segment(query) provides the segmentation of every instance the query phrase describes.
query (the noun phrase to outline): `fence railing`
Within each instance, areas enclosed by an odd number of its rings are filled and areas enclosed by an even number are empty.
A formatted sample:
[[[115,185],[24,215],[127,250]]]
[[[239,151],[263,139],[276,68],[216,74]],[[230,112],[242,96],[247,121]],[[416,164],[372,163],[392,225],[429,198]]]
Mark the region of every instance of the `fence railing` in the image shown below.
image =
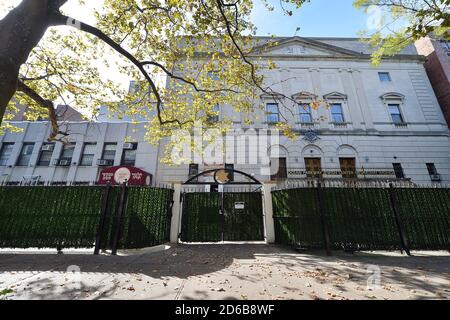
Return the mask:
[[[317,249],[342,249],[351,251],[360,250],[405,250],[408,254],[410,250],[450,250],[450,188],[406,185],[400,186],[381,184],[377,183],[348,185],[344,184],[329,184],[325,187],[319,183],[293,186],[272,192],[275,230],[277,243]]]
[[[359,179],[378,180],[383,179],[396,180],[397,178],[394,170],[390,168],[364,168],[364,167],[344,170],[342,169],[324,169],[310,170],[303,168],[293,168],[291,167],[287,169],[287,174],[289,178],[306,179],[310,178],[317,177],[328,179],[340,179],[343,177],[354,177],[354,179]]]
[[[171,211],[173,196],[173,190],[169,188],[145,187],[130,187],[125,185],[116,187],[110,186],[38,186],[20,187],[8,186],[0,187],[0,247],[5,248],[90,248],[95,246],[95,250],[98,254],[100,249],[137,248],[148,247],[164,243],[169,240]]]
[[[105,187],[106,185],[97,181],[68,181],[64,180],[58,181],[54,180],[50,181],[46,180],[35,180],[25,179],[23,180],[0,180],[0,187],[9,186],[19,186],[23,187],[32,186],[42,186],[40,187],[49,186],[101,186]],[[146,185],[146,187],[172,188],[172,185],[168,184],[156,183],[152,181],[151,185]]]

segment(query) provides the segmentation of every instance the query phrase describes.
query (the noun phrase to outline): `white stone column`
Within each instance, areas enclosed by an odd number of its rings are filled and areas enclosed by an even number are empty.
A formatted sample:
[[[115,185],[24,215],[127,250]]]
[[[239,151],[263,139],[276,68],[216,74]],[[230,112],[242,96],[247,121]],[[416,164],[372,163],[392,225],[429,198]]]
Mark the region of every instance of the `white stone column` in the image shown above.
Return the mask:
[[[359,105],[363,120],[365,124],[365,130],[373,130],[374,126],[370,108],[366,92],[366,88],[364,86],[364,82],[360,70],[355,70],[350,74],[353,79],[353,83],[357,98],[358,98]]]
[[[181,184],[175,184],[174,187],[173,201],[172,212],[171,224],[170,233],[170,242],[173,243],[178,243],[178,237],[180,229],[181,219],[181,208],[180,204],[181,190]]]
[[[78,128],[79,132],[83,132],[83,133],[79,139],[78,137],[77,141],[75,141],[74,140],[75,146],[72,158],[72,163],[69,169],[67,180],[68,183],[71,183],[77,180],[76,178],[77,176],[78,169],[80,165],[81,157],[83,152],[84,146],[85,138],[87,134],[88,126],[87,124],[80,124]]]
[[[275,243],[275,233],[273,215],[272,196],[271,194],[272,188],[276,185],[272,184],[264,184],[262,189],[263,191],[263,200],[264,220],[266,243]]]
[[[121,164],[123,152],[123,145],[127,136],[128,127],[128,123],[126,123],[118,128],[118,137],[115,156],[114,163],[115,166],[120,166]]]
[[[321,76],[320,69],[316,68],[309,68],[309,72],[313,88],[312,94],[313,93],[316,95],[319,100],[323,98],[324,93],[322,89]],[[319,122],[319,128],[322,129],[329,129],[330,116],[329,115],[328,108],[322,107],[321,107],[317,109],[317,114],[319,118],[320,119],[327,119],[325,120],[320,120]]]
[[[33,154],[31,157],[30,162],[31,165],[27,173],[28,176],[34,176],[34,173],[38,166],[39,158],[40,160],[41,151],[42,147],[49,136],[48,131],[48,126],[38,122],[38,123],[35,124],[39,130],[38,134],[36,136],[35,144]],[[46,180],[45,177],[44,179],[40,179],[42,180]]]
[[[353,80],[352,73],[355,72],[353,69],[339,69],[340,77],[344,88],[344,92],[348,97],[347,101],[347,105],[349,112],[348,116],[351,120],[352,124],[352,129],[362,129],[363,115],[362,117],[361,107],[358,102],[358,98],[357,94]]]

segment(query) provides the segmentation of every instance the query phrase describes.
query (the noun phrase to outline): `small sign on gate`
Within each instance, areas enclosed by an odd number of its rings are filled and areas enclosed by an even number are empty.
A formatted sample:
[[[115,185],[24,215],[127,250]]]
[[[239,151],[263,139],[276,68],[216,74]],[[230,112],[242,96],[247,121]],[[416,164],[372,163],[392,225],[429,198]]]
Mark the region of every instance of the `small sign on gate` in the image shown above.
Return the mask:
[[[244,210],[245,208],[245,202],[235,202],[235,209],[240,210]]]

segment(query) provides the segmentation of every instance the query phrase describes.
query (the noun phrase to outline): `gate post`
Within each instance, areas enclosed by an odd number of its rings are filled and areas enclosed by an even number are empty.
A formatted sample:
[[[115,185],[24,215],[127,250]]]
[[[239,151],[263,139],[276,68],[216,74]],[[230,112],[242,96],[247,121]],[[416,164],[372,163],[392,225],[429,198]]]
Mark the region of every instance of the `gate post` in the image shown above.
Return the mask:
[[[180,215],[181,209],[180,211],[181,203],[181,184],[175,184],[174,187],[173,199],[172,214],[170,232],[170,242],[173,243],[178,243],[178,239],[180,226]]]
[[[330,256],[332,255],[331,241],[330,232],[328,225],[328,220],[326,216],[326,212],[325,203],[323,196],[323,194],[322,185],[320,181],[317,184],[316,190],[317,194],[317,203],[320,215],[322,229],[324,242],[325,247],[327,255]]]
[[[124,219],[126,209],[127,193],[127,182],[124,182],[121,187],[121,191],[120,195],[117,209],[113,224],[112,233],[111,255],[117,255],[117,251],[122,231]]]
[[[102,202],[100,218],[99,223],[97,227],[97,231],[95,244],[94,255],[98,255],[102,246],[103,242],[107,243],[106,242],[103,238],[105,235],[105,230],[107,218],[109,206],[110,197],[111,185],[109,182],[104,190],[102,197]]]
[[[275,230],[273,217],[273,213],[272,194],[271,195],[272,188],[276,185],[272,184],[263,184],[262,188],[263,192],[263,202],[264,220],[266,243],[275,243]]]

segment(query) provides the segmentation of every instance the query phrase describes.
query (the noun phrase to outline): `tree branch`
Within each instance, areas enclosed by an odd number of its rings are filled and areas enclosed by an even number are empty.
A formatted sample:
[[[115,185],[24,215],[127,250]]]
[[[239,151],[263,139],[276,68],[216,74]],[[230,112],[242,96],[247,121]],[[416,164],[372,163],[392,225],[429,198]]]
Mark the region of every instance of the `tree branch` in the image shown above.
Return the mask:
[[[78,21],[80,29],[81,30],[94,36],[101,40],[107,44],[113,49],[129,60],[133,64],[136,66],[149,84],[154,95],[156,100],[157,117],[161,125],[177,123],[180,127],[187,123],[186,122],[182,122],[177,119],[163,120],[162,115],[162,100],[156,85],[147,72],[141,62],[137,59],[129,52],[118,44],[107,35],[97,28],[82,22]],[[68,17],[61,14],[59,14],[54,17],[54,21],[59,23],[61,25],[66,25],[66,21],[76,21],[72,18]],[[74,26],[73,23],[69,25]]]
[[[140,64],[144,66],[147,65],[152,65],[157,67],[164,71],[170,78],[182,81],[183,82],[190,85],[198,92],[212,93],[225,92],[229,92],[237,94],[241,93],[240,92],[232,89],[227,88],[221,89],[207,89],[199,88],[196,83],[183,77],[177,76],[175,75],[160,63],[153,61],[144,61]]]
[[[42,97],[35,91],[24,83],[23,81],[19,80],[18,82],[18,86],[17,90],[25,94],[34,101],[41,107],[47,109],[49,120],[52,127],[52,131],[48,139],[50,141],[60,141],[56,137],[59,135],[67,136],[68,134],[60,131],[57,119],[57,117],[53,101],[47,100]]]

